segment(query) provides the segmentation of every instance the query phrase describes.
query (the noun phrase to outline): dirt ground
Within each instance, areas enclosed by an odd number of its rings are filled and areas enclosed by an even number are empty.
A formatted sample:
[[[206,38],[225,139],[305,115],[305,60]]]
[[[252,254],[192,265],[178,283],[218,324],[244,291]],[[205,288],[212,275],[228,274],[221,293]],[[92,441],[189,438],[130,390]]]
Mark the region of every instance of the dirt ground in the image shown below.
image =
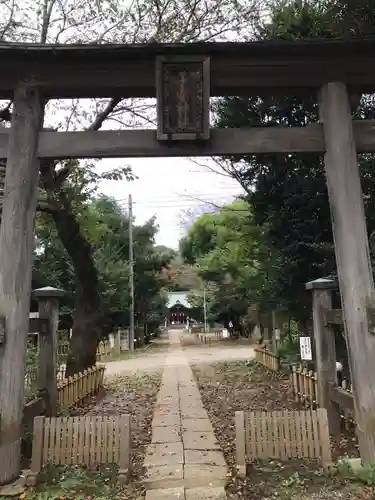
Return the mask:
[[[197,343],[194,335],[191,344],[184,346],[184,352],[187,356],[190,364],[200,364],[213,363],[226,360],[249,360],[254,358],[254,349],[248,342],[244,343],[240,341],[213,344],[211,347]],[[169,344],[165,341],[155,343],[144,355],[122,360],[107,362],[105,375],[108,377],[119,374],[126,374],[135,373],[141,371],[154,371],[162,369],[165,365],[167,352]]]
[[[269,372],[253,362],[221,362],[211,365],[195,365],[193,368],[203,400],[228,465],[235,477],[235,433],[234,416],[236,410],[263,410],[302,409],[291,396],[288,379],[283,376]],[[374,498],[372,490],[340,476],[328,477],[320,471],[317,464],[298,461],[284,463],[274,462],[252,464],[248,469],[246,479],[234,479],[229,482],[227,492],[229,499],[261,500],[274,499],[302,500],[365,499]],[[345,440],[340,440],[340,447],[333,448],[334,455],[344,455],[351,439],[348,435]]]

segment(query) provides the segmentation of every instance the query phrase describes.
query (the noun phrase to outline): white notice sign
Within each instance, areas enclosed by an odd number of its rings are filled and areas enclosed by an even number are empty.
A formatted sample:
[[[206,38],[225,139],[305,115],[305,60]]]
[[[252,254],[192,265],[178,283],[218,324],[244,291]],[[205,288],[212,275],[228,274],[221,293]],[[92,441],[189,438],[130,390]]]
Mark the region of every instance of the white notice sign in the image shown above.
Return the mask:
[[[300,337],[300,352],[301,360],[311,361],[312,359],[311,338],[309,337]]]

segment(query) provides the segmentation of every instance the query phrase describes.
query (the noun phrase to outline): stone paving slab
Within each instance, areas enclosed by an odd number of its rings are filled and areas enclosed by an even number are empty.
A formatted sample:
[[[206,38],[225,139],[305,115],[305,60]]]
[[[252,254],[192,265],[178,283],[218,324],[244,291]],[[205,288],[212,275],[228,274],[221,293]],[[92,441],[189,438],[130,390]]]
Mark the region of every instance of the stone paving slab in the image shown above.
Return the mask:
[[[201,402],[201,399],[200,394],[186,394],[184,397],[180,392],[180,396],[179,403],[185,405],[185,406],[190,405],[190,406],[197,405],[203,408],[203,406]]]
[[[193,431],[210,431],[212,430],[212,426],[210,422],[207,418],[203,418],[195,419],[183,417],[182,416],[181,421],[182,431],[188,430]]]
[[[219,443],[217,441],[213,431],[192,431],[184,431],[182,435],[184,450],[221,450]]]
[[[180,403],[193,404],[200,404],[202,405],[200,393],[195,393],[195,391],[184,392],[180,390],[179,395],[180,400],[179,398]]]
[[[196,388],[196,383],[194,379],[192,378],[185,377],[183,376],[184,377],[179,377],[179,387],[183,389],[192,389]]]
[[[200,401],[194,400],[195,401],[192,400],[188,402],[184,401],[181,401],[179,406],[180,410],[181,413],[185,413],[189,412],[189,411],[198,413],[201,412],[206,412],[206,411],[203,407]]]
[[[164,396],[160,395],[162,396],[157,397],[155,409],[160,406],[165,407],[163,406],[171,405],[176,406],[174,407],[179,408],[180,402],[178,396],[168,397],[168,398]]]
[[[199,480],[203,478],[208,482],[207,480],[211,480],[215,478],[221,479],[225,478],[226,482],[227,474],[227,466],[215,466],[203,464],[197,465],[193,465],[185,464],[184,469],[184,478],[188,480],[193,479]]]
[[[168,381],[166,380],[161,382],[160,388],[159,390],[159,394],[163,394],[164,393],[170,395],[175,395],[175,396],[179,394],[179,389],[178,385],[176,381]],[[177,376],[173,375],[174,379]]]
[[[181,442],[181,429],[179,425],[169,426],[153,427],[152,434],[152,443],[156,443]]]
[[[164,391],[172,393],[178,393],[178,384],[176,379],[176,375],[171,375],[171,380],[166,379],[162,379],[161,382],[160,387],[160,391],[163,392]]]
[[[170,443],[152,444],[147,447],[146,455],[144,461],[144,466],[146,467],[164,465],[175,465],[184,463],[183,450],[183,446],[181,442],[172,442]]]
[[[191,419],[200,419],[207,418],[208,420],[208,415],[205,409],[203,408],[198,408],[200,407],[192,408],[187,408],[183,407],[185,408],[181,408],[181,414],[182,418]]]
[[[185,500],[185,491],[184,487],[178,487],[176,488],[161,489],[149,490],[147,491],[145,500]]]
[[[166,394],[159,393],[157,397],[156,404],[159,405],[166,405],[168,404],[178,406],[180,402],[178,394],[174,395],[170,395],[169,393],[164,393]]]
[[[180,397],[179,401],[181,404],[190,405],[197,405],[203,407],[200,394],[195,394],[191,392],[188,393],[190,394],[184,394],[180,392]]]
[[[179,487],[183,482],[183,477],[184,473],[182,464],[175,465],[168,465],[148,467],[148,468],[144,477],[144,482],[147,486],[148,489],[152,489],[173,488],[177,482]]]
[[[179,393],[178,388],[170,389],[166,386],[162,386],[159,390],[158,394],[157,396],[161,398],[166,397],[168,396],[173,398],[174,399],[179,399]]]
[[[154,412],[154,417],[165,416],[178,415],[179,417],[180,413],[180,410],[178,405],[173,405],[167,404],[169,405],[159,405],[155,407]]]
[[[167,357],[162,379],[162,383],[157,397],[152,425],[152,443],[147,448],[144,464],[146,470],[144,480],[147,491],[145,500],[221,500],[225,498],[225,493],[223,487],[226,483],[227,477],[227,469],[223,455],[215,436],[207,413],[203,406],[201,396],[187,359],[173,331],[171,339],[172,351]]]
[[[184,450],[184,463],[192,465],[195,464],[201,464],[221,466],[225,466],[226,464],[223,455],[221,451],[213,450]]]
[[[176,388],[178,385],[178,378],[176,370],[172,368],[171,368],[167,371],[169,372],[164,371],[161,381],[161,385],[170,387],[171,388]]]
[[[164,394],[173,396],[177,396],[179,395],[179,391],[177,383],[173,383],[165,381],[161,383],[158,395],[162,395]]]
[[[181,421],[180,415],[161,415],[153,419],[152,424],[152,428],[157,427],[166,426],[168,427],[173,426],[180,425]]]
[[[200,397],[200,393],[198,388],[195,383],[195,385],[189,386],[179,386],[179,393],[180,397],[182,400],[189,396],[196,397],[198,400]]]
[[[188,500],[226,500],[227,498],[225,491],[223,487],[215,487],[211,488],[203,487],[187,489],[185,491],[185,499]]]

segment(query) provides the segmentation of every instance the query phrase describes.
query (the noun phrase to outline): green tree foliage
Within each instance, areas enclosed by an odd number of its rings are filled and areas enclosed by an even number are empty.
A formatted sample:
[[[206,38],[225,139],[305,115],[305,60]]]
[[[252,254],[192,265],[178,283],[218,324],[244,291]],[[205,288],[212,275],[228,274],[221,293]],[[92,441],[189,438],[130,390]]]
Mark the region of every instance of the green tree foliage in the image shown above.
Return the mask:
[[[207,304],[210,317],[229,321],[238,322],[239,318],[246,313],[249,303],[258,299],[258,292],[263,271],[261,260],[263,258],[261,245],[259,244],[260,230],[254,223],[253,215],[247,202],[239,199],[230,205],[224,206],[216,213],[204,214],[197,218],[190,228],[186,237],[180,241],[180,251],[186,262],[193,264],[199,276],[204,282],[204,286],[207,292]],[[192,303],[197,306],[202,306],[204,296],[200,293],[191,297]]]
[[[93,249],[93,257],[99,278],[99,291],[103,299],[104,310],[108,312],[127,311],[130,303],[129,290],[129,222],[128,215],[115,200],[104,196],[100,196],[85,204],[84,210],[81,206],[80,222],[85,234]],[[139,323],[161,320],[165,313],[165,296],[163,292],[164,282],[162,272],[174,255],[174,251],[166,247],[155,246],[155,236],[158,229],[154,218],[140,226],[133,224],[134,254],[134,272],[136,315]],[[68,312],[73,312],[75,289],[75,272],[69,256],[61,243],[51,219],[45,215],[40,215],[37,226],[38,248],[36,254],[34,269],[35,285],[52,285],[66,290],[66,298],[65,302]]]
[[[305,319],[309,313],[311,297],[304,291],[304,285],[308,281],[335,273],[335,261],[328,199],[325,180],[323,157],[314,154],[259,154],[244,158],[234,158],[230,160],[241,183],[248,193],[248,200],[253,209],[255,223],[263,227],[262,242],[269,252],[268,267],[260,296],[262,308],[272,307],[276,304],[286,307],[293,313],[296,319]],[[319,120],[315,95],[301,97],[286,97],[274,96],[247,98],[226,98],[219,101],[216,108],[218,127],[270,126],[304,126]],[[295,1],[274,9],[271,21],[259,29],[258,39],[286,39],[295,40],[336,37],[343,35],[343,19],[349,20],[350,9],[346,9],[343,2],[332,3]],[[371,233],[374,228],[374,164],[372,155],[361,155],[361,162],[368,226]],[[373,98],[364,96],[358,109],[352,110],[362,117],[370,117],[373,109]]]

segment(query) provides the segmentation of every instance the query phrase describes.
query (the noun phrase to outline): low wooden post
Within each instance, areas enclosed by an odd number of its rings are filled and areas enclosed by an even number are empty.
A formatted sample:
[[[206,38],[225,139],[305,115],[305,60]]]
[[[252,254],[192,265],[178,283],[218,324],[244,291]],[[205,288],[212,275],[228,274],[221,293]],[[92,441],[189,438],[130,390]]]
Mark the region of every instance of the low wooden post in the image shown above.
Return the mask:
[[[272,338],[273,352],[276,353],[278,348],[280,344],[280,331],[278,327],[279,326],[277,312],[278,311],[274,310],[272,312]]]
[[[336,436],[340,434],[340,408],[330,400],[330,385],[336,383],[336,354],[334,333],[331,327],[325,323],[324,312],[332,309],[332,290],[337,288],[337,283],[329,279],[317,279],[306,284],[306,289],[312,291],[313,323],[313,328],[315,343],[317,382],[318,395],[317,393],[317,403],[318,407],[327,409],[328,422],[331,435]]]
[[[272,317],[271,313],[267,312],[265,316],[264,323],[264,343],[267,347],[269,346],[273,347],[272,343],[273,339],[272,322]]]
[[[117,356],[121,354],[121,330],[118,328],[114,334],[114,354]]]
[[[374,298],[375,292],[371,265],[362,191],[350,106],[347,89],[345,83],[333,82],[325,85],[320,91],[319,102],[320,115],[323,127],[326,149],[325,160],[325,169],[330,206],[336,258],[349,362],[353,388],[357,429],[361,457],[365,463],[375,464],[375,327],[375,305]]]
[[[39,351],[38,356],[38,387],[40,392],[45,394],[47,410],[46,411],[46,416],[53,417],[57,415],[57,380],[56,361],[58,320],[59,310],[59,298],[63,296],[64,292],[62,290],[51,287],[45,287],[34,290],[32,294],[34,298],[38,300],[39,306],[39,316],[40,326],[38,338]]]
[[[23,416],[25,361],[27,345],[31,287],[32,255],[34,244],[35,215],[37,204],[37,192],[39,176],[39,163],[36,156],[40,129],[42,125],[44,102],[39,90],[32,86],[30,82],[21,82],[14,93],[12,119],[9,141],[8,158],[6,168],[0,239],[0,321],[2,331],[0,349],[0,485],[9,483],[19,476],[21,448],[21,425]]]
[[[136,328],[137,349],[144,346],[144,325],[138,325]]]

